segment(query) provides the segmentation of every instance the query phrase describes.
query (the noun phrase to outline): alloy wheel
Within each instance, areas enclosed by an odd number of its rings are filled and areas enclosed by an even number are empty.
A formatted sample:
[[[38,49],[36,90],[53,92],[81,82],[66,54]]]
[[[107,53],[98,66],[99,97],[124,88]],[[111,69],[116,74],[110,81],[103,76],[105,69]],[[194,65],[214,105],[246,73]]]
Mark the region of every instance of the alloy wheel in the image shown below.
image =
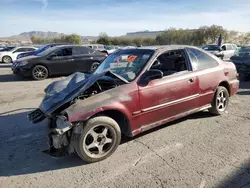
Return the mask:
[[[228,103],[228,99],[227,99],[225,91],[224,92],[223,90],[219,92],[217,96],[216,102],[217,108],[219,111],[225,111],[225,110],[227,107]]]
[[[83,149],[88,156],[94,158],[100,158],[106,155],[111,149],[114,145],[115,135],[115,131],[111,126],[105,125],[98,125],[96,126],[95,126],[88,131],[83,140]]]
[[[43,79],[47,77],[47,70],[43,67],[38,67],[34,69],[33,72],[33,77],[38,80]]]

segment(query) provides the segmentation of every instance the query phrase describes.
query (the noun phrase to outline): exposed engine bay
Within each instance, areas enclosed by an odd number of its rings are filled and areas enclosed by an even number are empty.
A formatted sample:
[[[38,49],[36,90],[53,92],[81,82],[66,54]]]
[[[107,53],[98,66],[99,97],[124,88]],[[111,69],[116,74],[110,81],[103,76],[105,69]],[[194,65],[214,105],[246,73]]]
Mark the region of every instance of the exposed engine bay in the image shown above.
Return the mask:
[[[63,110],[67,108],[73,104],[78,100],[83,100],[97,94],[116,87],[127,82],[108,71],[101,74],[95,75],[90,75],[82,73],[75,73],[71,75],[64,80],[56,81],[50,84],[45,90],[46,95],[43,100],[38,109],[32,112],[28,116],[29,120],[34,123],[38,123],[42,121],[46,118],[52,118],[52,117],[60,114]]]

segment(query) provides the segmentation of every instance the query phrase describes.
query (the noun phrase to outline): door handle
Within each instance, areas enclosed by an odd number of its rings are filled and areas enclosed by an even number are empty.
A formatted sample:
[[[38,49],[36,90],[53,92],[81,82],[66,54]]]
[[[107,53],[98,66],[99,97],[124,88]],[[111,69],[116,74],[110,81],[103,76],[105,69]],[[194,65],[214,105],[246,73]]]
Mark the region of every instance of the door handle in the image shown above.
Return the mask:
[[[194,82],[194,78],[190,78],[188,81],[188,83],[193,83]]]
[[[69,61],[74,61],[74,59],[69,59]]]

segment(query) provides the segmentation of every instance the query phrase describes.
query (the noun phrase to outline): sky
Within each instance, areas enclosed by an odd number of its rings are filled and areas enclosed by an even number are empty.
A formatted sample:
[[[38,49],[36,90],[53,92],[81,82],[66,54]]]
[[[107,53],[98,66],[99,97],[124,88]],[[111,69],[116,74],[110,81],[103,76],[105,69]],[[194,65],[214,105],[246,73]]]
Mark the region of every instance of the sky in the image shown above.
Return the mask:
[[[193,29],[205,25],[209,26],[213,24],[220,25],[227,29],[245,32],[250,31],[250,0],[0,0],[0,36],[5,37],[18,34],[23,32],[34,31],[48,31],[59,32],[67,34],[78,34],[84,36],[96,36],[103,32],[107,33],[110,36],[119,36],[131,32],[149,30],[164,30],[172,27],[177,28],[189,28]]]

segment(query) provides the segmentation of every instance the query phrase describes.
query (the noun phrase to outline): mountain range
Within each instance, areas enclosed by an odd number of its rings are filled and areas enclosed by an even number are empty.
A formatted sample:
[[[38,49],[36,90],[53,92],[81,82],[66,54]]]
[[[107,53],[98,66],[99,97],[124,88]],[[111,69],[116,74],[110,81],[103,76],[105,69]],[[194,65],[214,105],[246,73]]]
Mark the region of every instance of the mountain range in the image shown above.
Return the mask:
[[[0,37],[0,41],[16,41],[29,42],[31,41],[31,37],[47,38],[49,39],[61,37],[62,36],[67,34],[62,33],[47,31],[49,32],[37,31],[31,31],[29,32],[24,32],[17,35],[15,35],[8,37]],[[97,38],[97,36],[82,36],[80,37],[84,40],[88,39],[89,40],[93,40]]]
[[[67,34],[62,33],[47,31],[49,32],[39,31],[31,31],[29,32],[24,32],[17,35],[15,35],[8,37],[0,37],[0,41],[20,42],[31,42],[31,37],[46,38],[50,39],[53,38],[57,38]],[[138,37],[154,37],[164,31],[149,31],[145,30],[147,31],[132,32],[128,33],[127,34],[122,36],[123,37],[133,38]],[[97,36],[81,36],[81,37],[83,41],[88,41],[95,40],[99,37]]]

